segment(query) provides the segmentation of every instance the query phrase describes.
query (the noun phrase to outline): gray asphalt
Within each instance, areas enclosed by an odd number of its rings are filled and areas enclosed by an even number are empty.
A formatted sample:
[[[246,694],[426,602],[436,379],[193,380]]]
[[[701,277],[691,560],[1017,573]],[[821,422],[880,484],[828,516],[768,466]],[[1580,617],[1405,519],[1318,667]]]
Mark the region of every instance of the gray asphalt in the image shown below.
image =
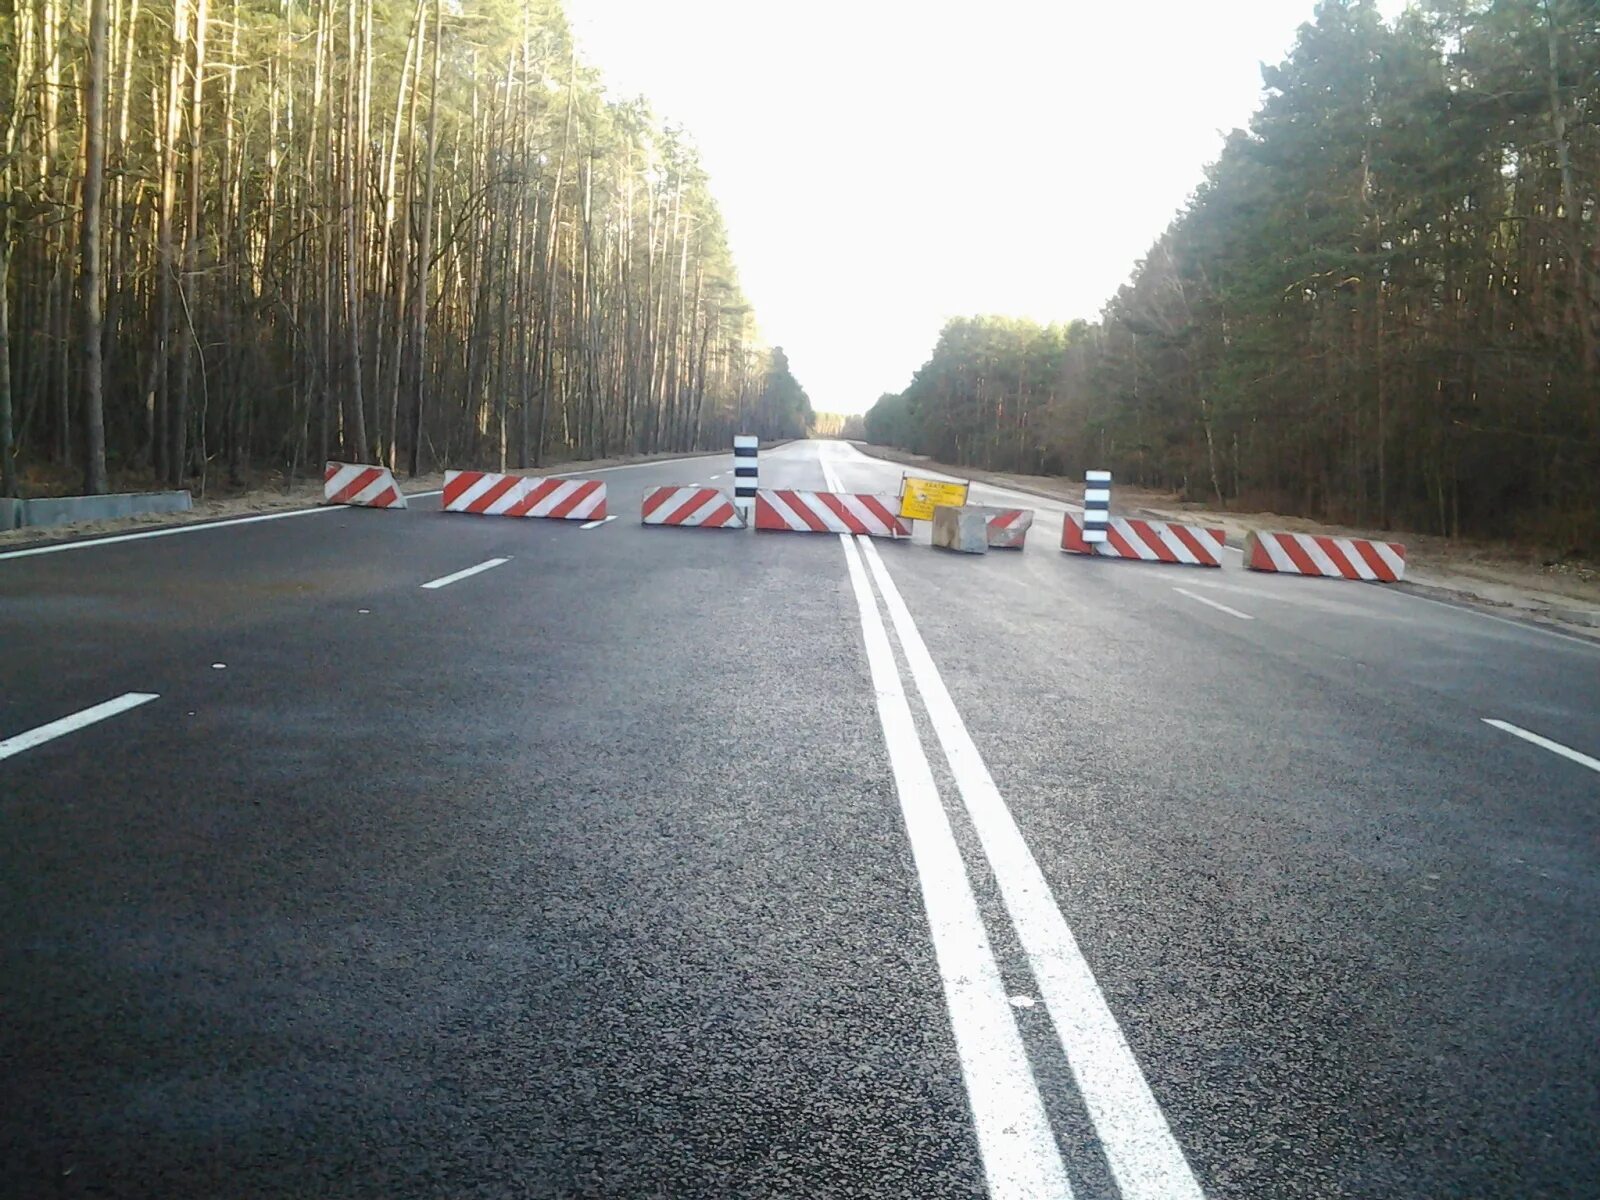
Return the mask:
[[[986,1176],[877,709],[844,551],[836,537],[641,528],[639,493],[657,483],[731,484],[730,456],[604,471],[617,520],[598,527],[441,514],[433,497],[403,513],[348,510],[0,560],[0,741],[131,690],[161,698],[0,761],[0,1072],[0,1194],[15,1196],[983,1196]],[[1082,559],[1057,552],[1061,506],[1018,496],[1039,515],[1026,552],[965,558],[913,542],[879,550],[1206,1196],[1594,1197],[1600,1189],[1600,773],[1485,724],[1494,717],[1600,758],[1600,648],[1376,586],[1220,571]],[[1120,1195],[1045,1005],[1014,1012],[1077,1196]],[[1038,990],[919,702],[912,704],[1009,993]],[[762,483],[893,490],[902,470],[835,443],[798,442],[761,455]],[[419,585],[494,557],[506,564],[435,591]]]

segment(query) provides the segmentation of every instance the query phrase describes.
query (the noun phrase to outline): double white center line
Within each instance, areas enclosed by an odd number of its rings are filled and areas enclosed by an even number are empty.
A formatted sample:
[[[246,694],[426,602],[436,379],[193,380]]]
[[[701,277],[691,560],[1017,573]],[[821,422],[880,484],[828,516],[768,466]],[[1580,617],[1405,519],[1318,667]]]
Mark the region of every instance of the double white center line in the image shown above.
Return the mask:
[[[1203,1200],[1203,1194],[1047,883],[990,774],[897,587],[870,539],[840,536],[857,602],[880,719],[918,873],[991,1196],[999,1200],[1072,1196],[1072,1189],[975,899],[961,852],[952,833],[861,556],[870,569],[922,700],[986,857],[1123,1200]],[[831,488],[839,486],[824,463]]]
[[[892,772],[916,866],[991,1195],[996,1200],[1030,1197],[1070,1197],[1072,1193],[959,849],[950,826],[908,704],[882,618],[849,535],[840,534],[857,600],[870,672]]]

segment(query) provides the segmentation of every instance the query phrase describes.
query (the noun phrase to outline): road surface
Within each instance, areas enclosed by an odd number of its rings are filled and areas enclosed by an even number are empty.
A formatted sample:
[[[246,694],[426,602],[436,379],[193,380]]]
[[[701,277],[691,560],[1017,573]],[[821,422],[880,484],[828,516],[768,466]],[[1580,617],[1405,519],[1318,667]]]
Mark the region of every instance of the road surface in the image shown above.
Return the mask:
[[[970,557],[836,536],[641,528],[640,492],[656,483],[732,483],[730,455],[601,471],[616,519],[596,526],[441,514],[426,496],[405,512],[344,509],[0,556],[0,1012],[0,1195],[26,1197],[565,1197],[570,1196],[1595,1197],[1600,1181],[1600,646],[1370,585],[1189,568],[1083,559],[1058,552],[1061,504],[1020,497],[1039,514],[1026,552]],[[833,442],[796,442],[760,456],[763,486],[893,492],[901,470]]]

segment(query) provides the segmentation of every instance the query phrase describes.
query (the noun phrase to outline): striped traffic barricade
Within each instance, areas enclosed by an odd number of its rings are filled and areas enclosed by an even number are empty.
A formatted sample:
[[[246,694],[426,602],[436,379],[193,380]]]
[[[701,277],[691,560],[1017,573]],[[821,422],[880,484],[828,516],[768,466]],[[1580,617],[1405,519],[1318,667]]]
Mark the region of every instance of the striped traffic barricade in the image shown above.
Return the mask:
[[[442,511],[514,517],[577,520],[590,520],[606,517],[606,484],[601,481],[517,476],[493,472],[446,470],[442,499]]]
[[[1297,533],[1252,531],[1247,537],[1244,552],[1245,565],[1249,570],[1379,582],[1399,582],[1404,576],[1406,551],[1403,544],[1357,538]]]
[[[696,486],[668,486],[651,487],[644,494],[641,505],[642,525],[735,529],[747,528],[728,493],[715,488]]]
[[[1111,518],[1105,528],[1105,541],[1092,542],[1087,539],[1083,519],[1068,512],[1064,516],[1061,549],[1069,553],[1152,562],[1158,562],[1217,567],[1221,567],[1225,537],[1224,530],[1154,520]]]
[[[896,539],[910,537],[909,528],[895,512],[895,497],[882,495],[778,489],[758,489],[755,498],[755,528],[759,531],[776,531],[849,533]]]
[[[401,509],[407,508],[406,498],[399,488],[390,469],[380,466],[329,461],[325,463],[324,504]]]

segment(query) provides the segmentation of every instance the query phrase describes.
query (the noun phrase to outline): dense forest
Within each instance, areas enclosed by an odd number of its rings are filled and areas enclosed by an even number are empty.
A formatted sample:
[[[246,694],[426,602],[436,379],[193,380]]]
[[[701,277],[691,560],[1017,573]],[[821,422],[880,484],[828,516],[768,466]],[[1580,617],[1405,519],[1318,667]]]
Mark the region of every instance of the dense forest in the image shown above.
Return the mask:
[[[994,317],[952,321],[906,391],[881,398],[868,416],[868,437],[977,467],[1056,473],[1105,466],[1124,482],[1174,490],[1193,500],[1438,533],[1527,538],[1600,554],[1600,5],[1593,0],[1423,0],[1389,26],[1366,0],[1324,0],[1284,64],[1264,70],[1265,97],[1248,130],[1234,132],[1188,204],[1095,321],[1048,327]]]
[[[811,410],[781,353],[760,346],[703,170],[683,133],[658,121],[642,101],[608,100],[597,73],[578,58],[558,0],[0,0],[0,495],[17,495],[27,472],[103,492],[109,481],[242,482],[255,470],[302,475],[334,456],[406,467],[536,465],[551,458],[724,445],[736,426],[773,437],[803,433]]]

